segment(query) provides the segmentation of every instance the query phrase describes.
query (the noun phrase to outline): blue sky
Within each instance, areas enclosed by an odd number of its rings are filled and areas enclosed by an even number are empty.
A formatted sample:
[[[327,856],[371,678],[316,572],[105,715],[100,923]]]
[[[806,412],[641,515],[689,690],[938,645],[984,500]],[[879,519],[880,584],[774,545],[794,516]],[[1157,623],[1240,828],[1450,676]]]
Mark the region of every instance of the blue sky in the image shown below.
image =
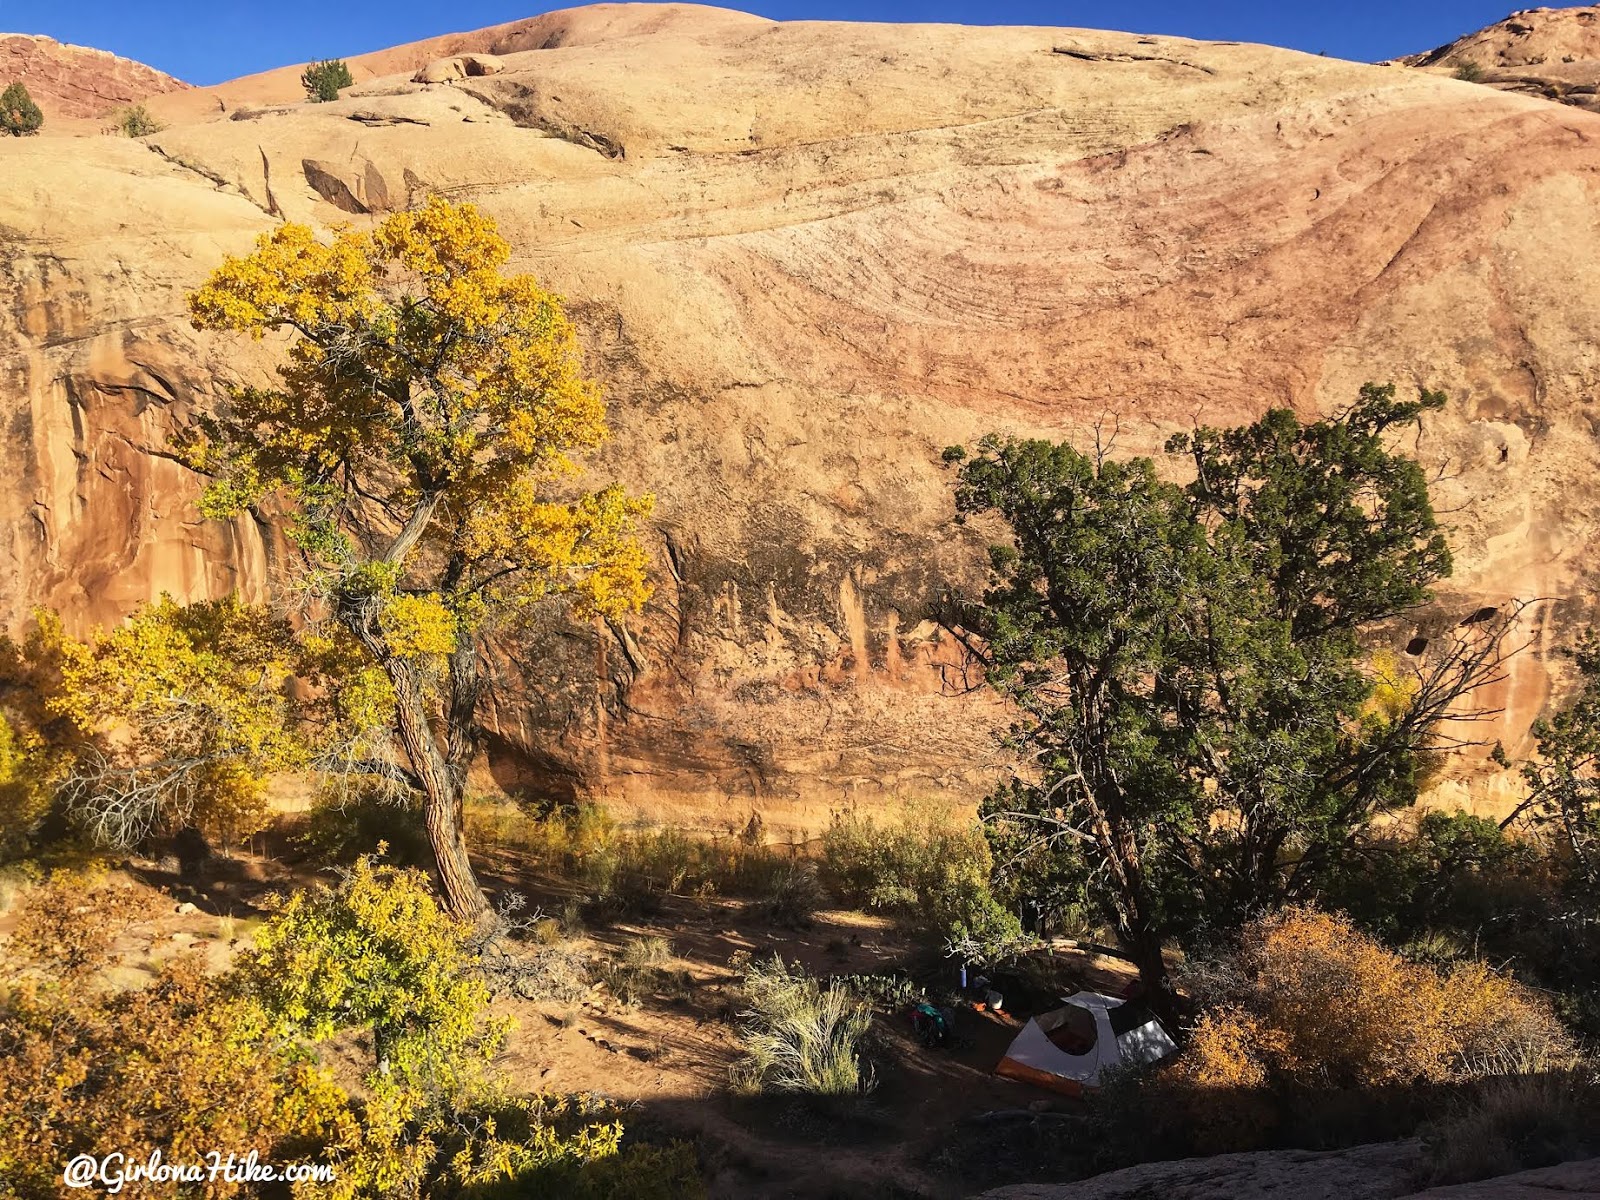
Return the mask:
[[[275,0],[252,3],[225,0],[0,0],[0,31],[37,33],[109,50],[143,61],[196,84],[206,84],[315,57],[347,56],[448,32],[478,28],[569,5],[540,6],[539,0],[360,0]],[[1117,3],[1044,3],[1033,0],[756,0],[736,6],[774,18],[1086,26],[1222,40],[1256,41],[1369,62],[1431,48],[1510,14],[1509,0],[1388,0],[1303,3],[1297,0],[1155,0]]]

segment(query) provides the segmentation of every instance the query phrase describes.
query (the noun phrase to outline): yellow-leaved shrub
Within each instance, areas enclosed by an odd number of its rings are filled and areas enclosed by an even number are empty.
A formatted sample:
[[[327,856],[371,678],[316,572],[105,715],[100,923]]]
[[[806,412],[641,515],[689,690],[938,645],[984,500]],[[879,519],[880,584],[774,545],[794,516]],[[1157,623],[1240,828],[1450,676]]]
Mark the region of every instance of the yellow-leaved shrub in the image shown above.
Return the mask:
[[[59,873],[22,900],[15,934],[7,944],[6,964],[14,978],[0,1005],[0,1196],[44,1200],[62,1195],[61,1170],[74,1155],[124,1153],[128,1164],[144,1162],[157,1150],[166,1162],[205,1163],[209,1153],[259,1154],[262,1161],[316,1155],[319,1145],[349,1137],[352,1124],[344,1095],[326,1074],[272,1035],[262,1006],[223,977],[206,975],[200,955],[186,954],[167,963],[149,986],[117,990],[103,982],[112,937],[148,910],[149,895]],[[218,1197],[245,1193],[245,1185],[218,1178],[195,1187],[188,1195]]]
[[[1193,1121],[1215,1149],[1249,1145],[1275,1115],[1267,1093],[1276,1086],[1321,1091],[1403,1089],[1567,1063],[1575,1046],[1539,995],[1480,963],[1468,962],[1443,971],[1407,960],[1378,943],[1344,917],[1297,906],[1260,918],[1246,929],[1230,967],[1231,987],[1199,1018],[1184,1051],[1163,1082],[1179,1090]]]

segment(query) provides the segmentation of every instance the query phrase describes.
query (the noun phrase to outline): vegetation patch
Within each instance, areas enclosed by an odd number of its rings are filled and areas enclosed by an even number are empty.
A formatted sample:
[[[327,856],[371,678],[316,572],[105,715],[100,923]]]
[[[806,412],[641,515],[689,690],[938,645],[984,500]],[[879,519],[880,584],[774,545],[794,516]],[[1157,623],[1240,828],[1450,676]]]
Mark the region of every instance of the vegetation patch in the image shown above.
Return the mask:
[[[872,1076],[861,1060],[860,1045],[872,1022],[871,1006],[848,987],[822,984],[803,970],[775,956],[765,960],[749,960],[742,963],[742,982],[748,1006],[740,1015],[740,1040],[744,1055],[731,1072],[735,1090],[745,1095],[778,1094],[833,1098],[858,1096],[872,1089]]]
[[[346,63],[341,59],[317,60],[307,65],[301,76],[301,82],[309,99],[315,102],[328,102],[338,99],[340,90],[353,84],[353,78]]]

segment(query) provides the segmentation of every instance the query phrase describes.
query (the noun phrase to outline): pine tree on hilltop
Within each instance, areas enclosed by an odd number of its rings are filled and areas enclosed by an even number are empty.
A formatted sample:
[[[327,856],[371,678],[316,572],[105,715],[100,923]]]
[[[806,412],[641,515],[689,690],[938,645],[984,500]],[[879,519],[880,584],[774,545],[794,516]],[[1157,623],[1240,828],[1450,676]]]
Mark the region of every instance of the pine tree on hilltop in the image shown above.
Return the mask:
[[[351,86],[353,79],[346,63],[341,59],[317,60],[308,65],[302,74],[301,81],[310,99],[315,102],[326,102],[338,99],[340,89]]]

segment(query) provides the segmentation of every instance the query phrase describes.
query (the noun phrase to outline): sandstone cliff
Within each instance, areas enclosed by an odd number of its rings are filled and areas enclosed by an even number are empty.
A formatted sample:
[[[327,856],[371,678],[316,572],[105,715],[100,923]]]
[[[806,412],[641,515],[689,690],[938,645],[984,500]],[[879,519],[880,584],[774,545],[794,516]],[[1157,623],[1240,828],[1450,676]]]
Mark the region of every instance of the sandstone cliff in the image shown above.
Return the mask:
[[[831,807],[894,795],[975,798],[994,777],[993,706],[958,689],[953,654],[924,614],[945,581],[976,579],[977,535],[954,530],[942,447],[995,429],[1081,438],[1117,424],[1117,452],[1148,452],[1190,421],[1240,421],[1278,403],[1331,412],[1370,379],[1446,389],[1453,404],[1413,435],[1454,531],[1459,566],[1441,615],[1517,597],[1551,597],[1525,631],[1536,645],[1491,699],[1508,711],[1493,729],[1514,751],[1561,673],[1552,651],[1588,615],[1597,451],[1600,116],[1397,66],[1376,68],[1263,47],[1075,30],[783,23],[695,5],[599,5],[351,60],[358,83],[334,104],[303,103],[296,68],[150,101],[172,126],[148,139],[37,138],[0,143],[0,400],[10,425],[0,482],[0,617],[15,622],[37,601],[101,622],[166,589],[186,598],[236,585],[264,595],[278,551],[264,528],[205,524],[192,508],[195,481],[159,452],[167,431],[229,379],[257,377],[268,349],[195,334],[183,319],[183,291],[280,219],[357,223],[431,192],[476,201],[499,220],[528,268],[568,295],[612,404],[617,440],[594,468],[656,492],[656,601],[632,628],[561,637],[534,652],[505,647],[493,697],[490,769],[499,781],[716,829],[761,813],[770,828],[817,828]],[[498,54],[501,72],[434,86],[410,81],[433,57]],[[1494,804],[1497,777],[1464,760],[1444,798]]]
[[[0,88],[20,80],[43,111],[47,122],[52,118],[91,118],[105,115],[117,107],[157,94],[188,88],[188,84],[144,64],[97,49],[62,43],[44,36],[0,33]]]
[[[1600,5],[1571,8],[1539,8],[1517,11],[1508,18],[1434,50],[1400,60],[1407,65],[1436,71],[1479,73],[1482,84],[1503,90],[1525,93],[1600,112]]]

